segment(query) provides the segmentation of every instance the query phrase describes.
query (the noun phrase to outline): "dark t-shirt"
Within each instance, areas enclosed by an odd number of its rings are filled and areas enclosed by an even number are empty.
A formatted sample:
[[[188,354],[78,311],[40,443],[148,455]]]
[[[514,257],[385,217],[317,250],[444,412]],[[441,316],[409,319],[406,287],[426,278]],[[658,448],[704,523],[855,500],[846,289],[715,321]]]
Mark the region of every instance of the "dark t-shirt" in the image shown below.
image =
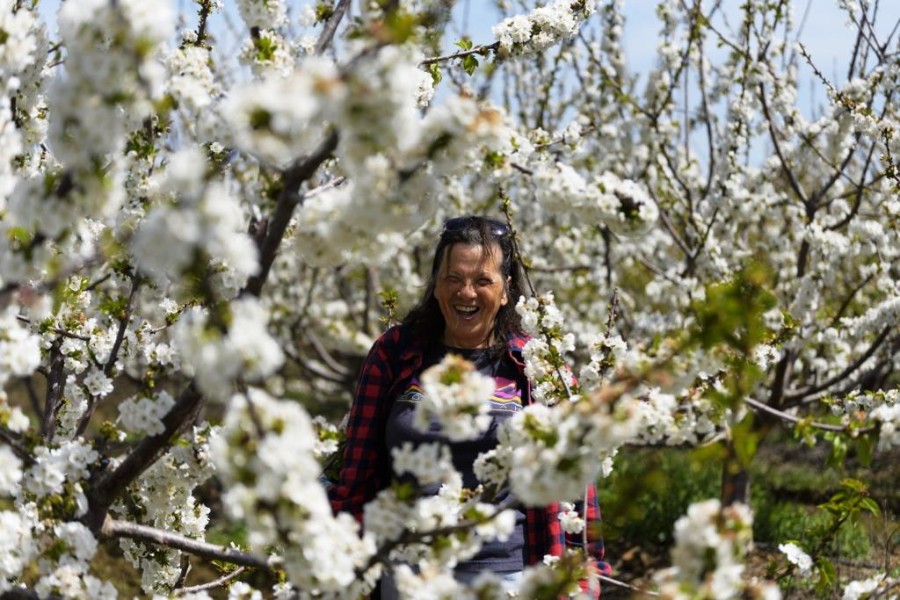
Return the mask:
[[[424,357],[423,370],[441,361],[447,352],[459,355],[474,363],[479,372],[495,379],[496,390],[491,398],[486,400],[490,405],[491,423],[487,431],[474,439],[462,441],[451,441],[441,435],[439,423],[432,422],[427,433],[416,429],[413,424],[414,411],[424,395],[418,376],[413,377],[393,403],[386,425],[385,440],[389,456],[392,449],[401,447],[408,441],[415,447],[421,444],[440,442],[450,449],[455,469],[461,474],[464,487],[475,488],[479,484],[472,466],[480,453],[493,449],[497,445],[499,428],[509,418],[522,409],[522,390],[526,382],[520,378],[515,367],[505,352],[498,357],[486,349],[467,350],[441,346],[433,355]],[[475,557],[457,566],[456,571],[475,572],[486,570],[501,573],[521,571],[524,567],[524,513],[517,510],[516,528],[507,540],[486,542]],[[424,486],[423,493],[432,495],[438,492],[439,484]],[[509,490],[500,490],[496,497],[498,503],[510,497]]]

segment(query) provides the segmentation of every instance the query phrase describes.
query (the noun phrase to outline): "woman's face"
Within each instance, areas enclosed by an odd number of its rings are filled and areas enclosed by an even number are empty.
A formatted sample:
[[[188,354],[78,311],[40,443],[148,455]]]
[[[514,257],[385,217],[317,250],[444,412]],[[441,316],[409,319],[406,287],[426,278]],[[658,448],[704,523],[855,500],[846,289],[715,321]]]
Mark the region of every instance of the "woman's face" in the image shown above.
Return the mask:
[[[446,249],[436,277],[434,293],[445,321],[444,342],[448,346],[462,348],[479,348],[489,345],[489,336],[499,309],[507,303],[506,283],[500,269],[502,252],[498,244],[491,245],[487,251],[479,244],[456,243]]]

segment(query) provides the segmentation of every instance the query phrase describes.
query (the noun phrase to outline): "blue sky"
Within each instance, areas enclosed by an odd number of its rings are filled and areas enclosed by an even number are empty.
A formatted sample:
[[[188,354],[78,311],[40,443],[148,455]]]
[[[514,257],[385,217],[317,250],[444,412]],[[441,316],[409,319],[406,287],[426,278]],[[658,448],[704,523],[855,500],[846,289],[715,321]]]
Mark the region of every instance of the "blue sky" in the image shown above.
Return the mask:
[[[802,22],[799,38],[808,48],[816,63],[826,76],[839,83],[845,80],[848,57],[854,40],[853,32],[845,26],[847,17],[837,6],[837,0],[795,0],[795,24],[799,28]],[[629,67],[638,72],[646,72],[655,57],[659,24],[655,14],[656,0],[625,0],[624,7],[626,20],[623,39]],[[458,30],[464,25],[475,43],[490,43],[492,39],[491,27],[500,19],[492,3],[485,0],[457,0],[453,22]],[[810,110],[812,106],[826,101],[820,85],[812,81],[812,73],[804,67],[801,72],[800,109]],[[900,21],[900,0],[880,0],[877,32],[884,38]],[[61,0],[40,0],[40,9],[47,19],[53,36],[53,16]],[[153,2],[171,1],[175,9],[193,15],[196,11],[196,4],[191,0],[144,0]],[[314,4],[316,0],[288,0],[292,14],[296,15],[299,8],[306,4]],[[725,0],[723,4],[736,15],[742,0]],[[224,28],[224,15],[214,15],[211,28]],[[236,16],[235,0],[223,0],[227,12]],[[892,48],[897,48],[896,40]]]
[[[795,34],[808,50],[818,68],[833,82],[840,83],[846,80],[848,60],[855,38],[854,30],[848,28],[848,17],[838,6],[838,0],[794,0],[794,16]],[[625,22],[623,40],[629,68],[643,74],[651,67],[656,56],[656,42],[660,26],[656,14],[657,0],[624,0]],[[488,7],[488,3],[481,0],[460,0],[457,5],[456,23],[467,23],[475,44],[491,41],[491,27],[498,20],[496,10]],[[801,68],[799,98],[801,110],[811,110],[812,105],[827,101],[824,92],[804,62]],[[900,24],[900,0],[880,0],[876,30],[882,40]],[[742,0],[724,0],[725,13],[731,15],[734,25]],[[892,47],[896,52],[898,31],[894,35]]]

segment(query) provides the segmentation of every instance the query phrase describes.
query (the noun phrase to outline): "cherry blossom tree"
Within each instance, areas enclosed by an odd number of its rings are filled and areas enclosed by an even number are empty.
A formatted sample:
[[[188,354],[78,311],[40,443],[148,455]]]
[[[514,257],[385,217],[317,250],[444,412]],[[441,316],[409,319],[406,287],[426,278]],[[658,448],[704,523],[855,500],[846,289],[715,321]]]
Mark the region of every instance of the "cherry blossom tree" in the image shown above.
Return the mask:
[[[184,587],[191,559],[205,558],[270,575],[277,597],[358,597],[369,592],[392,560],[416,561],[420,568],[395,570],[400,590],[411,597],[500,597],[499,581],[487,574],[467,590],[451,578],[454,563],[510,529],[509,507],[492,505],[486,490],[505,481],[526,506],[572,501],[615,468],[615,455],[636,444],[709,445],[721,449],[723,497],[696,504],[676,524],[671,568],[656,574],[657,591],[665,597],[779,596],[775,584],[745,578],[743,560],[753,541],[746,469],[775,426],[795,427],[808,443],[837,438],[866,455],[900,446],[897,382],[900,368],[900,181],[897,101],[900,60],[895,30],[878,28],[878,2],[839,1],[855,40],[845,79],[830,80],[796,38],[795,2],[750,1],[728,14],[720,1],[660,0],[656,63],[644,78],[630,69],[624,54],[622,1],[499,2],[491,39],[454,38],[449,26],[453,2],[433,0],[319,1],[237,0],[237,23],[219,1],[194,0],[191,14],[177,14],[170,4],[135,0],[64,0],[50,31],[35,0],[0,0],[0,591],[13,597],[113,598],[117,590],[90,567],[101,541],[116,539],[148,595],[206,598],[213,587],[228,585],[234,598],[260,593],[231,574],[202,586]],[[509,220],[532,293],[517,305],[532,339],[525,351],[537,402],[509,423],[500,446],[475,464],[484,488],[465,491],[441,447],[401,451],[396,462],[422,483],[443,483],[437,497],[386,488],[366,508],[366,531],[348,514],[332,514],[321,479],[339,449],[339,426],[361,361],[375,337],[421,294],[431,247],[446,216],[486,212]],[[472,411],[486,384],[465,363],[449,360],[427,373],[432,412],[463,438],[481,426]],[[573,553],[528,569],[519,592],[529,599],[578,592],[578,579],[595,579],[586,557]],[[243,524],[246,537],[224,547],[207,541],[211,513],[197,489],[210,480],[220,485],[224,519]],[[814,117],[798,109],[798,69],[808,65],[828,99]],[[784,573],[811,573],[816,549],[784,544]],[[849,598],[898,585],[884,574],[847,586]],[[875,510],[863,490],[849,487],[836,510]],[[583,532],[584,521],[572,508],[563,514],[566,531]]]

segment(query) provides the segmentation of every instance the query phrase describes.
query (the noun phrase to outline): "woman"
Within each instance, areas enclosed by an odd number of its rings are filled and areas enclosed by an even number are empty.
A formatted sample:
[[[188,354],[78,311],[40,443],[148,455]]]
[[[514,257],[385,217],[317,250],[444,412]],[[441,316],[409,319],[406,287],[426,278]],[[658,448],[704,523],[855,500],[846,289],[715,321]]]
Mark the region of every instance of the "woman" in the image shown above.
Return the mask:
[[[423,296],[399,326],[392,327],[376,340],[363,366],[348,421],[346,445],[338,483],[329,490],[333,510],[350,512],[362,522],[363,506],[393,479],[391,450],[408,442],[418,444],[439,441],[450,447],[455,468],[461,473],[465,487],[478,486],[472,466],[477,455],[496,446],[499,426],[531,401],[521,350],[526,342],[514,304],[523,293],[523,273],[514,256],[513,239],[505,222],[477,216],[450,218],[444,225],[434,256],[429,281]],[[483,436],[473,441],[451,442],[441,436],[439,428],[421,432],[412,426],[421,371],[439,362],[448,352],[463,356],[475,364],[480,372],[495,379],[497,391],[490,400],[492,425]],[[482,570],[491,570],[512,586],[521,576],[523,567],[541,562],[545,555],[560,555],[566,546],[580,545],[580,535],[568,540],[559,523],[559,506],[554,504],[543,509],[521,509],[515,532],[507,541],[486,544],[478,555],[456,567],[456,579],[469,583]],[[588,530],[596,532],[600,514],[593,488],[589,489]],[[599,570],[607,573],[602,541],[597,535],[590,548]],[[386,578],[385,597],[394,593],[390,579]]]

